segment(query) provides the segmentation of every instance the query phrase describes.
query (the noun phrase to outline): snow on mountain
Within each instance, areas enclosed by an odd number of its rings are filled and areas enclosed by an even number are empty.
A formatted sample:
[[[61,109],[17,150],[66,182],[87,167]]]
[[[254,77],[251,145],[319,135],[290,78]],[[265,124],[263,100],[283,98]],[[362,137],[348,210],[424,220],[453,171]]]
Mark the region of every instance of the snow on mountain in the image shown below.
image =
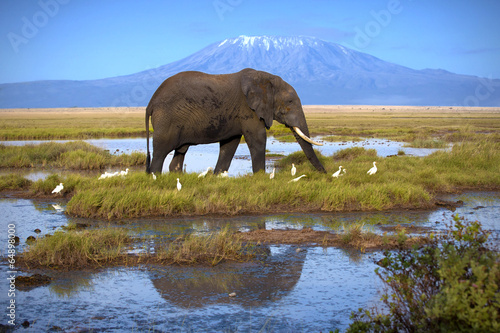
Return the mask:
[[[490,89],[500,86],[500,80],[491,80],[470,76],[454,74],[443,70],[428,69],[416,70],[384,61],[368,54],[356,51],[337,44],[310,37],[239,36],[214,43],[184,59],[156,68],[129,75],[98,80],[80,81],[40,81],[0,85],[0,108],[27,107],[56,107],[145,106],[158,86],[168,77],[182,71],[193,70],[216,74],[232,73],[248,67],[266,71],[280,76],[295,88],[304,104],[446,105],[489,106],[500,106],[500,89]]]

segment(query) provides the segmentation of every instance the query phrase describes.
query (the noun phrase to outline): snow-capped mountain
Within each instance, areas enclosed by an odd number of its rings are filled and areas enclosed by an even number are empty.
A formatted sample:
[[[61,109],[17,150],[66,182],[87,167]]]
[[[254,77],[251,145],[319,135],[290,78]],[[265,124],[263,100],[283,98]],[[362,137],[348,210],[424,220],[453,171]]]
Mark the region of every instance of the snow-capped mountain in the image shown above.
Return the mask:
[[[135,106],[145,106],[158,86],[168,77],[182,71],[195,70],[216,74],[232,73],[248,67],[266,71],[280,76],[295,88],[304,104],[358,104],[401,105],[500,106],[500,89],[490,89],[494,87],[500,87],[500,80],[492,80],[470,76],[454,74],[443,70],[416,70],[384,61],[368,54],[356,51],[337,44],[310,37],[280,37],[258,36],[254,37],[240,36],[215,43],[181,60],[160,67],[129,75],[98,80],[78,81],[40,81],[0,85],[0,108],[27,107],[64,107]]]

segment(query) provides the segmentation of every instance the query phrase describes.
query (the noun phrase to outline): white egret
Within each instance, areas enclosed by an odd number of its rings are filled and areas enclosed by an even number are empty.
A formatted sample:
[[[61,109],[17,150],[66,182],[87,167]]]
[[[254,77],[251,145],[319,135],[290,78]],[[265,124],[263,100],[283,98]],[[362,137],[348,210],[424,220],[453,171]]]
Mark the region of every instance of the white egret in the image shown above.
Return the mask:
[[[153,172],[152,175],[153,180],[156,180],[157,178],[155,174]]]
[[[180,182],[178,177],[177,180],[177,190],[180,191],[182,187],[181,183]]]
[[[220,175],[219,173],[219,177],[224,178],[225,178],[229,177],[228,171],[226,171],[222,172]]]
[[[294,164],[292,162],[291,175],[294,176],[295,176],[296,172],[296,168]]]
[[[128,174],[129,169],[127,167],[125,171],[121,171],[120,174],[122,176],[124,176]]]
[[[60,184],[56,186],[54,190],[53,189],[52,193],[60,193],[63,188],[64,188],[63,183],[60,183]]]
[[[274,179],[275,175],[275,168],[273,168],[273,170],[269,177],[270,179]]]
[[[64,211],[64,208],[62,207],[58,204],[52,204],[52,206],[57,212],[61,212]]]
[[[198,175],[198,178],[202,178],[206,176],[210,170],[214,170],[213,169],[212,167],[208,167],[206,171],[203,172]]]
[[[332,177],[337,178],[338,178],[341,172],[342,166],[339,166],[339,170],[332,174]]]
[[[368,169],[367,174],[372,175],[376,173],[377,171],[376,162],[373,162],[373,166],[369,171]]]
[[[302,175],[289,181],[289,183],[292,182],[296,182],[302,178],[302,177],[306,177],[306,175]]]
[[[105,173],[104,173],[98,178],[99,180],[107,178],[111,176],[111,174],[106,171]]]

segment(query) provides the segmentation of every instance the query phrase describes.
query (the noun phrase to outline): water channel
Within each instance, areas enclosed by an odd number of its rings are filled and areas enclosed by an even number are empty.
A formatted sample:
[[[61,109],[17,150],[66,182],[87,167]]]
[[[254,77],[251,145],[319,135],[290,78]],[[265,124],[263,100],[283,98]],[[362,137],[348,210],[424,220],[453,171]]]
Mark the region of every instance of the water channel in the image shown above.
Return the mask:
[[[63,272],[55,271],[39,272],[52,277],[50,285],[15,292],[17,330],[21,332],[68,331],[128,332],[133,331],[228,332],[312,332],[347,328],[350,312],[376,304],[380,297],[381,284],[373,271],[381,254],[311,246],[297,252],[297,246],[285,245],[269,246],[270,256],[262,262],[221,264],[215,267],[148,266],[129,268],[105,268],[100,270]],[[500,192],[475,192],[447,196],[443,199],[464,201],[464,205],[453,212],[444,208],[431,211],[402,211],[359,213],[291,214],[226,218],[207,217],[171,219],[125,220],[111,224],[130,229],[134,234],[144,237],[179,232],[206,232],[218,229],[228,224],[236,230],[246,231],[258,228],[275,229],[301,229],[307,226],[317,230],[333,230],[343,223],[364,222],[367,228],[378,231],[378,222],[386,225],[409,224],[438,229],[442,228],[457,213],[469,220],[480,220],[487,229],[494,231],[493,236],[498,243],[499,232]],[[91,226],[108,225],[107,221],[76,219],[65,215],[63,210],[55,209],[53,205],[60,205],[63,209],[66,203],[60,199],[32,200],[5,197],[0,198],[0,250],[3,257],[7,252],[7,227],[14,223],[17,236],[22,240],[16,250],[22,251],[28,236],[40,237],[53,232],[70,223],[85,223]],[[218,152],[218,145],[192,146],[186,156],[187,172],[198,172],[215,163]],[[92,143],[115,152],[143,151],[144,139],[92,140]],[[422,156],[431,151],[410,151],[401,145],[381,140],[353,143],[375,149],[380,156],[394,155],[400,148],[411,154]],[[251,166],[246,145],[240,145],[230,170],[231,175],[250,173]],[[0,307],[4,309],[8,303],[8,266],[1,262],[0,270],[0,298]],[[285,155],[300,149],[296,143],[268,143],[268,151]],[[327,143],[319,150],[327,156],[336,151],[353,145]],[[53,171],[32,172],[30,177],[39,178]],[[26,320],[31,324],[26,329],[19,325]],[[40,234],[35,234],[34,229],[40,229]],[[5,325],[6,319],[2,318],[0,323]],[[235,297],[227,296],[234,291]],[[24,276],[28,272],[17,272]]]

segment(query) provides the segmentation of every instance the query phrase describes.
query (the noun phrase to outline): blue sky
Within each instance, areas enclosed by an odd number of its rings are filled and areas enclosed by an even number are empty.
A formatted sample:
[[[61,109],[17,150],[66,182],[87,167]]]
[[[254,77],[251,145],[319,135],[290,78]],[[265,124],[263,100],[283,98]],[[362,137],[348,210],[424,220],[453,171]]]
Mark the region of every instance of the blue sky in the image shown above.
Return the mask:
[[[367,53],[388,61],[416,69],[439,68],[457,73],[500,78],[500,1],[496,0],[309,0],[305,1],[281,0],[181,0],[151,0],[147,1],[117,0],[32,0],[1,0],[0,5],[0,83],[53,79],[86,80],[125,75],[163,65],[187,56],[214,42],[241,35],[313,36]]]

